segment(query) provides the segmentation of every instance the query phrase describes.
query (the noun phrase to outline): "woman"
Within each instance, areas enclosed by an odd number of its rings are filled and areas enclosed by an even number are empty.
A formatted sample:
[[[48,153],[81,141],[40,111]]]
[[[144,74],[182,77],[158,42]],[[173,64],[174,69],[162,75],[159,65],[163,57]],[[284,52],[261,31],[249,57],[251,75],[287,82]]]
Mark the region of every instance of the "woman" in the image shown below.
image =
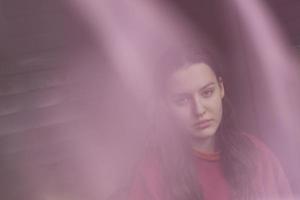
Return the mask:
[[[130,200],[193,200],[266,199],[292,199],[289,185],[279,163],[272,153],[259,141],[254,137],[240,131],[235,126],[226,97],[219,59],[215,58],[207,51],[203,51],[187,56],[181,53],[174,55],[170,55],[170,59],[164,58],[165,63],[160,68],[158,84],[161,103],[159,123],[159,144],[155,148],[155,153],[149,153],[139,168],[138,172],[135,176],[129,196]]]

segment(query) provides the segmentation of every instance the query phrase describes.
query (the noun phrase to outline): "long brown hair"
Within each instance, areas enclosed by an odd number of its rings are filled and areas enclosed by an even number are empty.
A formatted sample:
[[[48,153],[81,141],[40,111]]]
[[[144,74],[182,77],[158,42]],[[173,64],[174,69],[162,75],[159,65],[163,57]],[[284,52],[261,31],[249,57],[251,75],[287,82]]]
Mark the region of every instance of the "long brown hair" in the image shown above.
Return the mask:
[[[223,113],[222,120],[216,134],[216,143],[221,152],[220,161],[225,176],[230,185],[233,190],[233,199],[244,200],[255,199],[260,195],[256,193],[255,186],[253,182],[253,175],[256,171],[255,154],[255,150],[254,145],[251,140],[240,131],[235,124],[232,107],[227,97],[223,98]],[[166,199],[177,200],[202,200],[203,196],[200,185],[195,178],[196,172],[194,168],[191,150],[186,141],[185,134],[182,134],[180,128],[169,122],[168,116],[165,113],[159,112],[159,116],[157,117],[158,125],[156,130],[160,137],[158,148],[161,160],[163,173],[166,183]],[[216,53],[210,49],[193,50],[188,52],[176,50],[161,57],[159,67],[155,76],[158,90],[162,89],[167,76],[179,68],[188,65],[201,62],[205,63],[211,67],[217,77],[222,77],[223,63]],[[159,108],[160,112],[164,108]]]

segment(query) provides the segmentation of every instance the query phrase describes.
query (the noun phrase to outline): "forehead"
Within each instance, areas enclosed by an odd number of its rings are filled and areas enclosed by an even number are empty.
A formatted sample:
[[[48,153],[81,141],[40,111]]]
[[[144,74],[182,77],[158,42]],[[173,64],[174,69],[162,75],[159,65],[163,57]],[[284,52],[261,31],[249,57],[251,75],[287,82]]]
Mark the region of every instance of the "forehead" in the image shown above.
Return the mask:
[[[200,89],[206,85],[210,83],[216,83],[217,79],[215,74],[213,70],[207,64],[203,63],[195,63],[197,64],[190,65],[184,68],[174,71],[171,75],[169,80],[168,81],[168,87],[171,91],[172,92],[193,92]]]

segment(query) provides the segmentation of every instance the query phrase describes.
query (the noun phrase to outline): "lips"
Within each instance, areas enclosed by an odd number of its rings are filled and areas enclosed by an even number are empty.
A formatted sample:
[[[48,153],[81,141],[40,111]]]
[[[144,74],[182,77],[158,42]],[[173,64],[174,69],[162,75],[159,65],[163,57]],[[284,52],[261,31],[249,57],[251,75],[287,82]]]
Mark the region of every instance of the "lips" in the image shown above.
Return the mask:
[[[207,119],[209,120],[202,120],[195,123],[194,122],[194,126],[193,124],[194,128],[199,129],[205,129],[211,126],[211,122],[214,120],[210,119]]]

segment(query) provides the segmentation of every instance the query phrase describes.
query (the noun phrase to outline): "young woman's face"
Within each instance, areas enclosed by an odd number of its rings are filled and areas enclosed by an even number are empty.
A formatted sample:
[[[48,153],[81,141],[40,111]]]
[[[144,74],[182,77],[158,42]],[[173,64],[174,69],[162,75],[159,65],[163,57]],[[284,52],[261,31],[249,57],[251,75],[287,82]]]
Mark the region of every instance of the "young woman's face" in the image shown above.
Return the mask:
[[[221,121],[222,117],[222,99],[224,96],[224,89],[222,79],[217,77],[211,68],[206,63],[197,63],[184,68],[182,68],[172,73],[167,82],[167,102],[171,115],[175,118],[175,123],[180,125],[185,130],[193,136],[199,139],[206,139],[214,136]]]

